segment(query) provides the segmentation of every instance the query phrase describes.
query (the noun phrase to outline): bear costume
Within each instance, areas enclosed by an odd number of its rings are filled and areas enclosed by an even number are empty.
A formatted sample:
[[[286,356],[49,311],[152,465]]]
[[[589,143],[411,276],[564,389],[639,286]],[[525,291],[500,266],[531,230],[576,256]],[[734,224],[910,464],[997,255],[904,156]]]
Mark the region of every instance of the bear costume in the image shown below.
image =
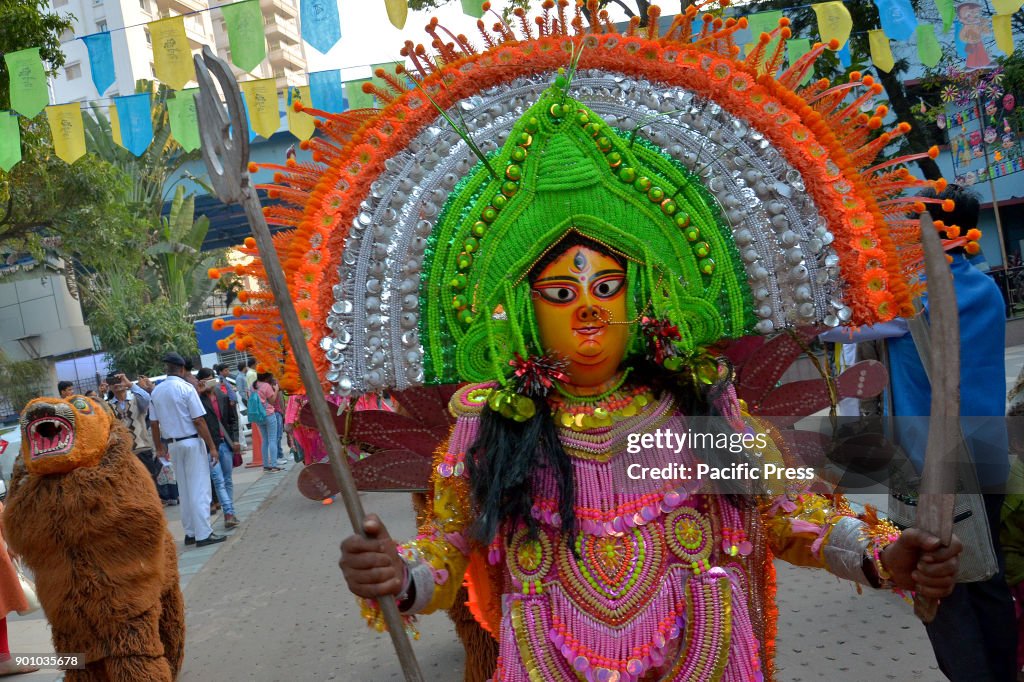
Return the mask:
[[[22,413],[22,461],[15,467],[3,516],[4,532],[10,547],[34,573],[39,600],[50,624],[56,652],[85,654],[85,670],[66,670],[67,682],[129,681],[168,682],[175,678],[183,660],[185,630],[183,597],[180,588],[175,547],[152,479],[133,453],[131,434],[98,402],[81,395],[64,399],[45,397],[31,401]]]

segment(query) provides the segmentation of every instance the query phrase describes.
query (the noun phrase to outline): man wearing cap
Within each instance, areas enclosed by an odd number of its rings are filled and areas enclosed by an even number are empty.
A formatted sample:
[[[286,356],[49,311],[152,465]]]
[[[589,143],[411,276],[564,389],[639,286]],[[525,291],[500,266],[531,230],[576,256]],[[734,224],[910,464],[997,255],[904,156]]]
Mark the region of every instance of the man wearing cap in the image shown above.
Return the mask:
[[[152,393],[149,413],[154,444],[159,455],[165,457],[169,455],[176,468],[181,504],[181,513],[186,545],[204,546],[224,541],[227,537],[214,534],[209,521],[209,513],[212,496],[211,483],[211,465],[217,465],[217,451],[204,418],[205,412],[197,392],[184,378],[186,361],[179,353],[171,352],[161,358],[168,378],[159,384]]]

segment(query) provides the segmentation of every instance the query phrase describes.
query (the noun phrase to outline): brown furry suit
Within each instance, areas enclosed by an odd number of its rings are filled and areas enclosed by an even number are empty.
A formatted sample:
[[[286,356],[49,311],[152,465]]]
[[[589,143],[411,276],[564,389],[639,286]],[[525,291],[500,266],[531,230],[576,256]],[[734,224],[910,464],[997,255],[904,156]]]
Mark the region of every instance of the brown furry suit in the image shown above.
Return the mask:
[[[176,552],[153,481],[131,450],[131,435],[116,421],[111,427],[107,450],[98,466],[83,466],[64,474],[30,475],[20,463],[14,473],[3,519],[5,534],[11,547],[34,572],[39,599],[51,626],[55,648],[58,652],[86,654],[87,670],[67,671],[66,681],[168,682],[176,677],[184,656],[184,606],[179,584]]]

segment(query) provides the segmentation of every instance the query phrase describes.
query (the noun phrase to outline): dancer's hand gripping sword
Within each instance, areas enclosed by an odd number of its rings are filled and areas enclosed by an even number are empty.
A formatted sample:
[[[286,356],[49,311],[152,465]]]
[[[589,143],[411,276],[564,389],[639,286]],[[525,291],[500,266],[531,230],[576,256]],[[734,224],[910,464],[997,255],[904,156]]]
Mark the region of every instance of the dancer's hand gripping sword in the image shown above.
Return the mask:
[[[245,211],[263,263],[313,414],[329,455],[329,460],[355,532],[365,536],[363,525],[365,515],[318,376],[315,370],[257,194],[248,174],[248,128],[238,85],[227,64],[213,54],[208,46],[194,58],[199,86],[196,102],[202,145],[202,154],[214,191],[224,204],[241,204]],[[379,603],[406,679],[411,682],[421,682],[423,678],[394,599],[382,598]],[[226,108],[221,102],[214,83],[215,77],[226,100]]]
[[[931,217],[928,213],[922,213],[920,221],[921,240],[923,247],[929,300],[931,405],[928,436],[915,526],[939,538],[944,547],[951,543],[960,434],[960,343],[958,310],[951,272]],[[939,601],[915,596],[915,614],[925,623],[930,623],[935,617]]]

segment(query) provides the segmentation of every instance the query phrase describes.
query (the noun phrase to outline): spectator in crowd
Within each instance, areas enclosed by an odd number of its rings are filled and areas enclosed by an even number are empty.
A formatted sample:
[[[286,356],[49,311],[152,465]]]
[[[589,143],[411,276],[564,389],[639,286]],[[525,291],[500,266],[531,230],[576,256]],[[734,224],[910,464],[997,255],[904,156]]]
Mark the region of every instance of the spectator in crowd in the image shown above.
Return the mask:
[[[58,393],[60,398],[66,399],[70,397],[74,394],[74,386],[73,382],[67,380],[58,382]]]
[[[279,417],[278,407],[280,391],[270,382],[274,378],[270,372],[261,374],[252,386],[258,395],[266,413],[266,420],[260,428],[262,439],[262,457],[264,469],[270,471],[281,471],[279,460],[284,459],[281,450],[281,426],[282,422]]]
[[[239,362],[237,366],[237,370],[234,375],[236,392],[241,399],[243,406],[248,403],[249,393],[249,384],[246,375],[247,365],[243,362]]]
[[[149,394],[127,379],[124,373],[108,375],[106,382],[111,392],[111,398],[107,401],[116,416],[129,431],[133,439],[133,451],[148,471],[155,485],[158,486],[157,477],[163,467],[157,458],[147,417],[151,398]]]
[[[211,471],[215,492],[224,512],[224,527],[230,529],[239,525],[233,505],[233,462],[235,454],[241,455],[240,445],[230,435],[237,425],[236,414],[227,396],[218,389],[218,381],[213,370],[204,367],[198,371],[197,378],[200,383],[200,400],[206,412],[205,418],[208,429],[217,448],[218,464],[212,465]]]
[[[218,391],[228,399],[230,411],[234,417],[231,421],[231,427],[229,431],[233,442],[239,442],[237,411],[238,395],[236,389],[229,380],[230,372],[228,365],[224,364],[216,364],[213,369],[217,376],[218,380]]]
[[[95,389],[90,389],[85,392],[85,397],[93,398],[99,400],[100,396]]]
[[[246,376],[247,386],[251,389],[253,388],[258,378],[256,369],[257,363],[254,358],[250,358],[247,363]]]
[[[193,360],[190,358],[185,360],[185,371],[183,376],[184,380],[195,388],[198,393],[199,388],[199,383],[194,374],[195,369]]]
[[[182,523],[184,528],[186,545],[204,546],[226,540],[226,536],[214,534],[209,521],[209,512],[212,494],[210,482],[211,467],[219,464],[217,450],[204,418],[205,412],[198,393],[185,379],[186,362],[179,353],[170,352],[162,358],[167,378],[153,390],[150,408],[150,418],[153,441],[160,456],[171,460],[174,466],[182,505]]]

